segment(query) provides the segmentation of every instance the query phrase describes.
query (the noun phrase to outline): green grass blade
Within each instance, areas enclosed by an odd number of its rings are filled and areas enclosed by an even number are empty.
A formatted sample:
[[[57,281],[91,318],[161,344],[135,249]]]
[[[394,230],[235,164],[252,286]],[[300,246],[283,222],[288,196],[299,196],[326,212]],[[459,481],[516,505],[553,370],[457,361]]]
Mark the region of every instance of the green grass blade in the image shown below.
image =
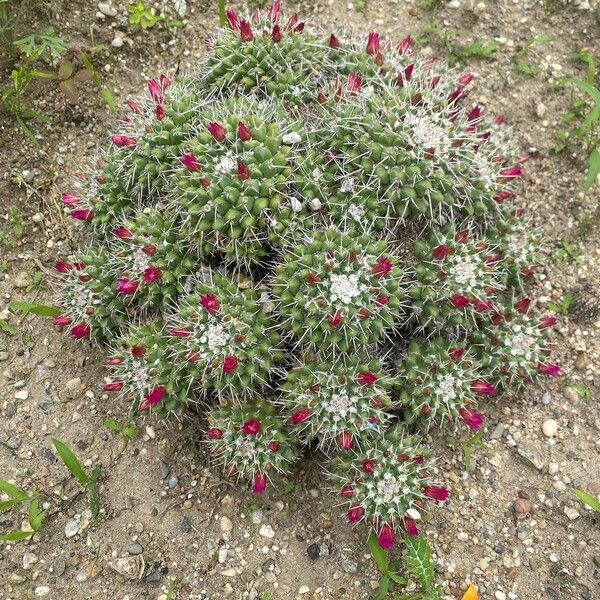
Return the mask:
[[[585,504],[590,507],[596,512],[600,512],[600,501],[596,497],[591,495],[580,489],[576,488],[572,488],[572,492]]]
[[[55,448],[61,459],[67,468],[71,473],[84,487],[90,483],[90,479],[83,468],[81,464],[73,452],[62,442],[54,438],[52,441]]]
[[[29,498],[28,494],[23,490],[15,486],[4,480],[0,480],[0,490],[8,495],[12,498],[16,499],[20,499],[21,501],[28,500]]]
[[[389,560],[388,555],[378,544],[375,536],[369,533],[367,541],[371,554],[375,562],[377,567],[381,574],[387,576],[389,572]]]
[[[596,181],[599,173],[600,173],[600,149],[595,149],[590,156],[588,160],[588,166],[584,183],[584,190],[586,194],[591,188]]]
[[[0,535],[0,541],[10,542],[21,541],[27,539],[32,536],[34,532],[21,531],[17,531],[4,535]]]
[[[43,316],[52,317],[60,315],[60,310],[54,307],[33,304],[23,301],[13,301],[8,304],[8,309],[13,312],[18,311],[27,314],[33,314],[39,316]]]

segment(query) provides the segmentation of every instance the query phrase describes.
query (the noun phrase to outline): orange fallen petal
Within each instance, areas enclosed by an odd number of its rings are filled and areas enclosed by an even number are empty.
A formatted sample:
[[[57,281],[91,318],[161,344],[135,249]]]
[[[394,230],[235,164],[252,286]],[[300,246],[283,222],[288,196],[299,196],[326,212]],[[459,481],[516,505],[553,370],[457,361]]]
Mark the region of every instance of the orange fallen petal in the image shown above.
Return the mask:
[[[462,600],[478,600],[478,596],[476,588],[474,586],[470,585],[469,587],[462,598]]]

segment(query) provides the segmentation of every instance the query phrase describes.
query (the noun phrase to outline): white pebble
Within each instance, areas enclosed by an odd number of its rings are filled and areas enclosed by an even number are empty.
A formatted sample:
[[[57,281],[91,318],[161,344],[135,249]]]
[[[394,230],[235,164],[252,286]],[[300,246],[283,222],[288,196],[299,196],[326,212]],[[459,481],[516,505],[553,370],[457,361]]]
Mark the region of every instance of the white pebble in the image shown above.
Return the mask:
[[[288,145],[299,143],[302,139],[300,135],[296,132],[292,132],[282,136],[282,143]]]
[[[542,428],[543,433],[547,437],[553,437],[557,432],[558,426],[557,422],[553,419],[548,419],[543,423]]]
[[[271,525],[269,524],[263,524],[259,530],[259,534],[263,537],[272,539],[275,535],[275,533]]]

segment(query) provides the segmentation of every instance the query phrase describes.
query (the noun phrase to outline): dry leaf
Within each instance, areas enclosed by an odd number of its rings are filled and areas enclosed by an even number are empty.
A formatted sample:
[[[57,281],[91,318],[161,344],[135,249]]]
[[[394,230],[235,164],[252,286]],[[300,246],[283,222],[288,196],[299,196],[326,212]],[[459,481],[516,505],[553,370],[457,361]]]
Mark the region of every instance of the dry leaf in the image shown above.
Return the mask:
[[[469,587],[462,598],[462,600],[478,600],[478,596],[476,588],[472,585],[469,586]]]

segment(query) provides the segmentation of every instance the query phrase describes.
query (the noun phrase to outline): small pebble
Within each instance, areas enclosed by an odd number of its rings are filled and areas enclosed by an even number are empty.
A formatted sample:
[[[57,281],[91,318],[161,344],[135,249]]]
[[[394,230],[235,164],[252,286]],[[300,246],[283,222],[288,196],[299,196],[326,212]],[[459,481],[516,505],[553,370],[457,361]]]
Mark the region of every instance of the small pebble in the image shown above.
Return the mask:
[[[69,520],[65,525],[64,533],[67,538],[71,538],[75,536],[78,532],[79,530],[79,526],[77,522],[73,520]]]
[[[543,433],[547,437],[553,437],[557,432],[558,426],[557,422],[553,419],[548,419],[543,423],[542,428]]]
[[[135,542],[133,543],[132,543],[128,546],[127,550],[130,555],[139,555],[143,553],[143,548],[139,543]]]
[[[266,538],[270,538],[271,539],[275,537],[275,533],[271,525],[269,524],[264,524],[260,527],[259,531],[259,535]]]

